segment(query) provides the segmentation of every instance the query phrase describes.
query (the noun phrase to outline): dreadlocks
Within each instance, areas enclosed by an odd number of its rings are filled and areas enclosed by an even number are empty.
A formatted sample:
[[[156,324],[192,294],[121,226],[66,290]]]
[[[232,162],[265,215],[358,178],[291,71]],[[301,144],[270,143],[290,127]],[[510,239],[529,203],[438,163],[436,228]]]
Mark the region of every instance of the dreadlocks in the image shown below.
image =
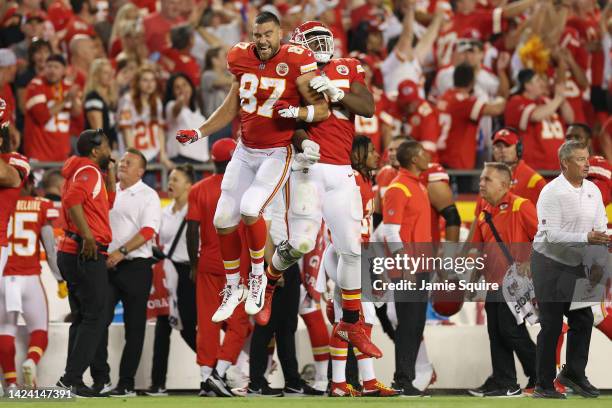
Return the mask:
[[[351,158],[351,164],[353,168],[357,171],[367,180],[371,180],[372,177],[371,172],[368,168],[366,163],[368,158],[369,151],[369,147],[371,143],[371,139],[365,136],[356,136],[353,141],[352,147]]]

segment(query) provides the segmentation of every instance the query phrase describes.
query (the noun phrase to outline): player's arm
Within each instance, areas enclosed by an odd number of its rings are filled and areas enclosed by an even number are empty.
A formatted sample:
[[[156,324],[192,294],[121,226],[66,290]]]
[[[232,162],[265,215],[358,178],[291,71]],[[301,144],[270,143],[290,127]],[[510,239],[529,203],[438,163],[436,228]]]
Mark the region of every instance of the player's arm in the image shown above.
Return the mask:
[[[199,229],[200,225],[199,221],[191,220],[187,220],[186,239],[187,249],[191,271],[191,279],[195,281],[196,274],[198,266],[199,244]]]
[[[341,104],[354,114],[369,118],[373,116],[375,112],[375,105],[373,96],[366,86],[358,82],[353,82],[350,88],[350,92],[345,94],[343,98],[340,101]]]
[[[454,202],[451,188],[446,182],[438,182],[428,183],[428,194],[431,204],[444,218],[446,222],[446,241],[451,242],[458,242],[460,230],[461,220],[457,209]]]
[[[400,234],[401,226],[404,214],[404,210],[408,197],[407,188],[398,182],[396,182],[391,184],[385,193],[383,199],[383,206],[384,210],[383,215],[383,228],[382,232],[387,244],[393,243],[397,245],[390,246],[390,250],[394,252],[402,247]]]
[[[503,114],[506,106],[506,100],[502,97],[497,97],[491,102],[485,103],[482,110],[482,115],[487,116],[497,116]]]
[[[182,129],[177,131],[176,136],[177,141],[182,144],[189,144],[194,142],[220,130],[227,126],[237,115],[239,111],[239,83],[234,76],[231,87],[224,101],[202,125],[196,129]]]
[[[22,177],[19,171],[14,167],[8,164],[4,160],[0,160],[0,187],[9,188],[13,188],[18,187],[21,183]]]
[[[41,241],[46,252],[47,262],[52,273],[55,278],[58,282],[63,281],[59,268],[57,264],[57,256],[53,226],[49,223],[47,223],[41,227]]]
[[[299,92],[303,100],[307,105],[299,108],[297,119],[307,122],[318,122],[327,119],[330,114],[329,106],[324,97],[313,90],[309,85],[311,80],[316,77],[316,73],[313,71],[302,75],[296,79],[296,84]]]

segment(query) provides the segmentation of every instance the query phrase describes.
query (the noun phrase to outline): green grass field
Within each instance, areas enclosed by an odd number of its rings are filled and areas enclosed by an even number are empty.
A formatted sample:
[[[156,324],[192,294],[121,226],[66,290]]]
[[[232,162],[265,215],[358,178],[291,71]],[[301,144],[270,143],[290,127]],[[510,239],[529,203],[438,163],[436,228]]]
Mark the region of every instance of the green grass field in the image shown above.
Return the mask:
[[[14,406],[22,408],[30,407],[36,408],[80,405],[84,407],[117,408],[180,408],[202,406],[208,408],[313,408],[353,408],[356,404],[369,408],[389,408],[409,406],[411,408],[479,408],[492,407],[497,408],[556,407],[563,407],[608,408],[612,406],[612,395],[607,395],[596,399],[587,399],[571,396],[566,400],[537,400],[530,398],[491,399],[456,396],[436,396],[429,398],[357,398],[334,399],[323,397],[295,398],[236,398],[232,399],[212,398],[200,398],[192,396],[146,397],[123,399],[108,398],[102,399],[79,399],[75,402],[16,402]],[[7,400],[0,400],[0,404],[4,406],[10,406]]]

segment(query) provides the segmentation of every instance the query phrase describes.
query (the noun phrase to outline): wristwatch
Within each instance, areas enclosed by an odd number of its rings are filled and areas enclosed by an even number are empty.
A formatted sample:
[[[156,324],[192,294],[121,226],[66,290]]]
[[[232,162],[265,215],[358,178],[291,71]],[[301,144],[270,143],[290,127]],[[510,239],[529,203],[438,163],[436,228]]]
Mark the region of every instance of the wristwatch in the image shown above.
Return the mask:
[[[119,251],[122,255],[127,256],[127,255],[129,252],[125,246],[122,246],[118,249]]]

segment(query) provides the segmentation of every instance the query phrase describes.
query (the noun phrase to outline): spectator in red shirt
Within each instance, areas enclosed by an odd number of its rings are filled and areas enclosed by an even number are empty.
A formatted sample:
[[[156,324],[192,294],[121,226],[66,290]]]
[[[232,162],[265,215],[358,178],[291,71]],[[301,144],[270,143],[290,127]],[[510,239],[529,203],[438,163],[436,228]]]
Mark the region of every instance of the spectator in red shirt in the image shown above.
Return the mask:
[[[96,35],[93,25],[95,18],[96,9],[91,0],[70,0],[70,2],[74,15],[65,28],[65,34],[63,38],[66,45],[69,45],[72,39],[79,34],[83,34],[92,37]]]
[[[170,45],[168,34],[172,27],[183,22],[180,16],[180,5],[179,0],[161,0],[161,11],[150,14],[144,20],[144,28],[147,48],[152,52],[161,52]]]
[[[170,33],[171,42],[171,46],[163,51],[160,63],[169,73],[181,72],[188,76],[192,84],[197,87],[200,83],[200,79],[201,69],[196,60],[190,53],[194,43],[194,33],[192,28],[188,25],[181,25],[173,28]]]
[[[82,116],[81,90],[79,86],[66,78],[66,63],[62,55],[54,54],[47,59],[43,75],[32,80],[26,89],[24,147],[26,155],[32,159],[43,161],[65,161],[71,152],[70,137],[70,130],[71,118]]]

